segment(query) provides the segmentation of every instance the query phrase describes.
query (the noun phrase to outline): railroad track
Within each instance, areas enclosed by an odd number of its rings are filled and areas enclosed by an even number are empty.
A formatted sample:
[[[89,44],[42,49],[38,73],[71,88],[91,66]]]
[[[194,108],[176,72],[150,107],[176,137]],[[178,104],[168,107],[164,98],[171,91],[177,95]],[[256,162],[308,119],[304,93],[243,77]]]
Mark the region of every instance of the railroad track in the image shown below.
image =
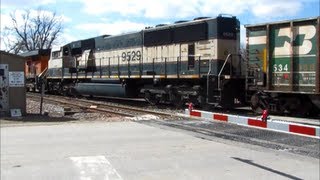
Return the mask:
[[[129,117],[133,117],[141,115],[150,114],[158,116],[162,118],[171,119],[181,119],[181,116],[177,115],[179,111],[179,113],[184,113],[183,109],[177,110],[171,110],[165,109],[165,112],[163,109],[168,106],[163,105],[161,106],[157,106],[157,111],[153,105],[152,109],[146,102],[139,100],[136,101],[131,99],[129,102],[126,98],[120,99],[115,99],[111,100],[108,98],[100,98],[96,97],[88,99],[67,97],[63,96],[53,95],[44,95],[44,99],[48,102],[49,101],[57,103],[69,107],[76,107],[80,108],[84,110],[93,111],[112,114]],[[292,117],[271,115],[274,119],[279,119],[279,121],[298,123],[309,125],[315,125],[319,126],[320,117],[306,118],[298,118]],[[227,111],[223,109],[214,109],[215,113],[224,113],[243,116],[258,116],[251,111],[252,110],[246,109],[235,109]],[[30,98],[40,98],[40,93],[29,93],[26,95]],[[295,120],[291,119],[295,118]]]
[[[112,103],[113,104],[103,102],[99,102],[92,100],[83,99],[66,97],[62,96],[48,95],[44,95],[44,98],[43,96],[45,102],[51,102],[55,103],[71,108],[79,108],[83,110],[94,111],[98,112],[107,113],[123,116],[129,117],[133,117],[141,115],[150,114],[165,118],[172,117],[178,117],[172,112],[163,112],[152,110],[146,109],[143,107],[135,107],[116,104]],[[40,94],[34,93],[28,93],[27,96],[28,98],[40,100],[41,97]]]

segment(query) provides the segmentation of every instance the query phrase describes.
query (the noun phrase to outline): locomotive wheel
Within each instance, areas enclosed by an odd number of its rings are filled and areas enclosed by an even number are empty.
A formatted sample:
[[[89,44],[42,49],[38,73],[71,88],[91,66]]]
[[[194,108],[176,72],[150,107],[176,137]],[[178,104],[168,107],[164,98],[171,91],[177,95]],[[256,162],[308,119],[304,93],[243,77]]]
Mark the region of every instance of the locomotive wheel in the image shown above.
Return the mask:
[[[177,96],[180,98],[177,98],[177,99],[174,103],[177,109],[178,108],[184,108],[186,103],[187,102],[180,97],[182,96]]]
[[[312,115],[312,105],[311,103],[307,101],[303,101],[301,104],[300,108],[298,108],[297,112],[296,110],[297,116],[301,116],[303,117],[307,116]]]
[[[254,94],[251,98],[251,107],[254,112],[258,114],[260,114],[264,111],[263,110],[268,108],[268,104],[267,101],[263,99],[260,93],[258,93]]]
[[[287,98],[284,98],[280,100],[279,105],[280,109],[280,113],[285,114],[287,114],[302,117],[308,116],[312,115],[312,109],[313,107],[309,100],[304,98],[296,98],[291,97]]]
[[[152,105],[154,105],[158,104],[158,100],[156,98],[154,94],[153,94],[148,91],[146,92],[145,93],[145,100]]]
[[[296,106],[295,106],[291,109],[290,110],[290,114],[296,116],[303,117],[307,117],[305,116],[311,115],[312,108],[312,104],[306,99],[301,98],[296,100]]]
[[[176,94],[172,94],[171,97],[171,104],[172,104],[177,108],[183,108],[185,106],[185,102],[182,98],[181,95],[174,93]]]

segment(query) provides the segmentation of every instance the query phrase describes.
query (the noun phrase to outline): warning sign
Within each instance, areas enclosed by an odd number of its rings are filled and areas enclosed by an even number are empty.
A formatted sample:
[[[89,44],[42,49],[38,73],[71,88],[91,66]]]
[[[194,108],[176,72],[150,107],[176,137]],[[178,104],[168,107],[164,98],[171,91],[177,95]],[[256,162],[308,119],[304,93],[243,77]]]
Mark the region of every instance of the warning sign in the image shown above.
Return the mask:
[[[11,117],[21,117],[22,116],[21,109],[10,109]]]
[[[9,87],[24,87],[24,72],[22,71],[13,71],[9,72]]]

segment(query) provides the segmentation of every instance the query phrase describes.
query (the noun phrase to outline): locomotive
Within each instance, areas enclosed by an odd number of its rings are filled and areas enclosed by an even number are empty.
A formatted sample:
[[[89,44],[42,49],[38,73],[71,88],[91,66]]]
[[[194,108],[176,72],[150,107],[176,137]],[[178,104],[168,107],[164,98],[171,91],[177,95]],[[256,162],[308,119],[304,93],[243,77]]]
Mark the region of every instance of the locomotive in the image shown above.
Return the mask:
[[[241,59],[237,54],[239,50],[239,42],[240,22],[234,17],[224,17],[220,16],[216,18],[198,18],[188,22],[179,22],[169,25],[159,25],[153,28],[148,28],[138,32],[124,34],[116,36],[110,36],[106,35],[70,43],[57,50],[53,50],[49,64],[47,80],[49,92],[60,92],[86,95],[132,97],[142,96],[149,102],[153,104],[161,103],[169,103],[179,105],[189,102],[199,105],[211,104],[231,108],[244,102],[243,95],[245,91],[245,75],[241,68]]]
[[[48,62],[51,54],[51,50],[49,49],[44,49],[40,50],[35,50],[19,54],[21,56],[25,58],[26,59],[25,64],[26,87],[27,91],[34,91],[38,90],[39,80],[38,78],[41,74],[43,72],[48,68]]]
[[[127,97],[143,97],[152,104],[167,103],[182,106],[186,103],[192,103],[200,107],[213,106],[219,106],[225,108],[233,108],[250,104],[255,112],[259,112],[266,109],[278,112],[293,112],[302,107],[306,109],[303,113],[307,112],[318,111],[320,107],[319,76],[319,17],[313,19],[246,26],[247,30],[247,58],[243,58],[240,54],[240,22],[235,16],[218,16],[214,18],[202,17],[189,21],[178,21],[172,24],[161,24],[154,27],[148,27],[140,31],[113,36],[107,35],[72,42],[52,51],[47,72],[43,73],[46,77],[46,88],[48,92],[78,95]],[[305,46],[309,46],[314,45],[304,60],[299,53],[307,51]],[[310,26],[316,29],[315,34],[308,34],[306,28]],[[308,64],[309,70],[300,69],[300,64]],[[283,52],[291,51],[288,56],[284,56]],[[282,43],[284,50],[277,46]],[[283,38],[282,42],[273,42]],[[287,50],[288,42],[291,49]],[[284,34],[288,32],[294,33]]]

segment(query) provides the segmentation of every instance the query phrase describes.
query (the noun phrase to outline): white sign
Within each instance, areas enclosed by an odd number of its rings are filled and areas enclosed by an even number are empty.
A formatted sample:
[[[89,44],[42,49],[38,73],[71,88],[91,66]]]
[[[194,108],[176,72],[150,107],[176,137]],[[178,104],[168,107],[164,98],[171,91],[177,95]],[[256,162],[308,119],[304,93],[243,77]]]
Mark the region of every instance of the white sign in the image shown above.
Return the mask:
[[[13,71],[9,72],[9,87],[24,87],[24,72],[22,71]]]
[[[11,117],[21,117],[22,116],[21,109],[10,109],[11,115]]]

